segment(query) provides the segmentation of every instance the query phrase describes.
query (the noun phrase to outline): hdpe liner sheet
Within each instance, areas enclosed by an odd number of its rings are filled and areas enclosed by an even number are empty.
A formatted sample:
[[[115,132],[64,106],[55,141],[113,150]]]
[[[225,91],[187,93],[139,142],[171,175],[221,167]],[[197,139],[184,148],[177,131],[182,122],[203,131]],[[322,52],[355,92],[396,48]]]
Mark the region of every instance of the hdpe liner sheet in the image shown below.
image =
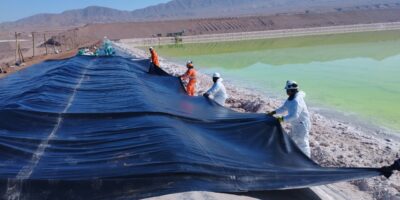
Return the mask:
[[[171,76],[158,68],[151,68],[148,60],[143,60],[119,57],[76,57],[59,61],[47,61],[16,73],[0,80],[0,193],[2,197],[12,197],[36,199],[108,199],[149,197],[176,192],[193,191],[236,192],[298,188],[376,176],[380,175],[378,169],[368,168],[322,168],[303,154],[284,131],[276,120],[263,114],[239,113],[223,107],[203,97],[190,97],[186,95],[179,78]]]

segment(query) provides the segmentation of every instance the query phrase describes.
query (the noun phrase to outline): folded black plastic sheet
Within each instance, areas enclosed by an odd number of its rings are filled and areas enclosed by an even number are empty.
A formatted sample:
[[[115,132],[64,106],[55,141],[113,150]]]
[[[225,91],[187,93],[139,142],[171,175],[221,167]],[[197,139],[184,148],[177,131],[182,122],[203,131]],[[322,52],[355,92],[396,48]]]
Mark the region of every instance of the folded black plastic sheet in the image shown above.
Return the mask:
[[[190,97],[186,95],[178,78],[168,75],[160,69],[149,69],[150,64],[148,60],[135,60],[119,57],[76,57],[65,60],[44,62],[26,69],[0,80],[0,192],[3,198],[48,199],[131,199],[192,190],[201,190],[221,192],[232,192],[300,188],[335,182],[364,178],[380,175],[377,169],[359,168],[322,168],[304,155],[290,139],[277,121],[262,114],[239,113],[223,107],[203,97]]]

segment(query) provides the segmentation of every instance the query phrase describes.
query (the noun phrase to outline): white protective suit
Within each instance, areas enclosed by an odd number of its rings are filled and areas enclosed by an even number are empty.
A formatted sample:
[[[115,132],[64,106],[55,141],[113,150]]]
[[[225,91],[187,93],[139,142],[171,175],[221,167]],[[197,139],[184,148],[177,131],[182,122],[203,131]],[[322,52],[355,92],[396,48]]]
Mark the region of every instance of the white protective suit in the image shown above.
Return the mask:
[[[311,156],[310,148],[309,143],[309,132],[311,128],[310,116],[306,104],[304,100],[305,94],[303,91],[299,91],[296,95],[294,99],[290,101],[287,99],[283,106],[282,106],[276,110],[276,114],[282,114],[287,111],[287,115],[283,117],[284,122],[291,122],[292,128],[289,134],[294,141],[303,152],[309,157]]]
[[[213,96],[214,101],[218,103],[218,104],[223,106],[225,105],[225,101],[228,97],[225,87],[222,82],[224,80],[221,78],[220,77],[206,93],[207,94]]]

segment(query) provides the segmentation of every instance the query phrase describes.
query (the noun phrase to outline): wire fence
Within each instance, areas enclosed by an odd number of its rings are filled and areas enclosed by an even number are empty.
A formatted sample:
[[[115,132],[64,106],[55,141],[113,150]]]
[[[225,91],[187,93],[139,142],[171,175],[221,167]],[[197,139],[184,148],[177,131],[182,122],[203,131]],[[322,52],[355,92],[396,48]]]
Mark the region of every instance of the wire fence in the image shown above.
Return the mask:
[[[307,28],[289,29],[275,30],[259,31],[249,32],[231,33],[213,34],[203,35],[189,36],[167,37],[143,38],[124,39],[119,41],[128,45],[137,46],[145,46],[164,45],[180,43],[202,43],[213,42],[236,41],[245,40],[264,39],[275,38],[296,37],[300,36],[323,35],[331,34],[348,33],[362,32],[377,31],[396,30],[400,30],[400,22],[392,22],[388,23],[361,24],[355,25],[345,25],[335,26],[319,27]]]
[[[12,46],[15,50],[15,63],[19,63],[23,62],[27,58],[31,58],[37,56],[52,54],[57,54],[74,49],[78,47],[77,34],[72,31],[68,32],[47,32],[41,32],[21,33],[15,32],[15,40]]]
[[[83,37],[79,35],[78,29],[46,31],[26,32],[1,33],[0,48],[0,78],[6,73],[16,71],[20,68],[16,68],[16,66],[25,66],[30,63],[34,63],[40,60],[51,59],[64,58],[75,53],[75,50],[82,47],[94,46],[98,43],[97,39],[90,37]]]

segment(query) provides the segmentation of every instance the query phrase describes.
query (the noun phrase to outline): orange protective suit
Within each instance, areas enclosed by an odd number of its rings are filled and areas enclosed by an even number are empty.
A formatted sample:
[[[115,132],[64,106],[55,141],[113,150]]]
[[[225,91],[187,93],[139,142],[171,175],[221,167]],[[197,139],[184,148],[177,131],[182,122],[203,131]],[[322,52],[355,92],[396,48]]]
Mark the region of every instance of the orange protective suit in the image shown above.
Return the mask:
[[[151,60],[154,65],[158,67],[160,67],[160,65],[158,55],[153,48],[150,52],[151,54]]]
[[[191,68],[186,71],[186,73],[181,77],[184,79],[189,79],[186,90],[188,95],[190,96],[194,96],[195,92],[196,78],[196,70],[192,68]]]

